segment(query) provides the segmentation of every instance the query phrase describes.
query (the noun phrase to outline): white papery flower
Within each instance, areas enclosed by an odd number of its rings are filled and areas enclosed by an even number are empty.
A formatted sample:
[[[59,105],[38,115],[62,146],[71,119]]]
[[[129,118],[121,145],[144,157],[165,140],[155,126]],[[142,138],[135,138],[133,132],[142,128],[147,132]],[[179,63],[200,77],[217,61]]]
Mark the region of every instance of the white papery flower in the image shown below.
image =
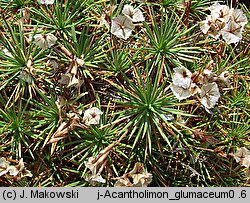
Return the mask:
[[[102,113],[97,107],[93,107],[88,109],[84,112],[84,116],[83,119],[84,121],[87,126],[92,125],[98,125],[99,123],[100,117]]]
[[[93,161],[96,159],[94,157],[90,157],[85,161],[84,162],[85,166],[89,169],[91,169],[89,170],[93,173],[91,174],[96,174],[96,170],[97,166],[96,164],[93,164]]]
[[[236,161],[236,162],[240,162],[241,160],[242,159],[248,157],[246,156],[250,156],[250,152],[247,148],[243,147],[239,148],[238,148],[235,153],[234,156],[234,157]]]
[[[48,5],[49,4],[53,4],[54,2],[54,0],[38,0],[39,3]]]
[[[191,88],[186,88],[188,89],[183,88],[183,87],[172,84],[170,87],[173,93],[178,100],[183,100],[189,98],[191,95]]]
[[[130,19],[125,16],[120,16],[113,18],[111,21],[111,33],[118,37],[126,40],[129,38],[132,33],[132,32],[135,27],[135,26]]]
[[[131,21],[136,22],[144,21],[145,19],[142,12],[139,8],[134,9],[132,6],[128,5],[124,5],[124,7],[122,11],[123,14],[131,20]]]
[[[236,161],[237,162],[244,166],[248,168],[250,167],[250,151],[246,148],[244,147],[240,147],[242,148],[238,148],[234,155],[234,157]]]
[[[106,181],[107,180],[103,179],[101,175],[95,175],[93,176],[92,177],[92,181],[101,183],[105,183]]]
[[[9,165],[9,162],[3,157],[1,158],[0,159],[0,177],[5,174],[10,173],[8,174],[15,177],[17,176],[21,177],[21,178],[26,176],[31,177],[33,176],[31,172],[29,170],[25,169],[24,165],[23,158],[21,158],[17,166]]]
[[[0,160],[0,169],[5,168],[7,168],[9,165],[9,161],[8,161],[3,157],[1,157]]]
[[[57,39],[53,34],[47,33],[49,34],[37,34],[34,36],[35,42],[37,45],[38,46],[43,49],[45,49],[49,48],[54,45]]]
[[[233,21],[229,21],[231,22],[228,22],[224,28],[222,29],[221,33],[222,37],[228,45],[229,44],[234,43],[238,43],[242,38],[242,26],[238,24]]]
[[[208,15],[205,20],[201,21],[200,23],[200,27],[201,31],[205,34],[207,34],[211,26],[211,23],[215,21],[214,20],[212,16],[210,15]]]
[[[173,69],[174,73],[173,74],[173,83],[174,85],[182,87],[186,89],[190,87],[191,83],[191,79],[192,73],[186,68],[182,66],[181,67],[177,67]]]
[[[6,174],[7,173],[8,173],[7,167],[8,169],[9,165],[9,162],[3,157],[1,157],[0,160],[0,177]]]
[[[32,171],[27,170],[24,166],[23,158],[21,158],[17,166],[16,167],[16,168],[18,171],[22,179],[22,177],[31,177],[34,175],[30,172]]]
[[[211,15],[218,19],[220,19],[222,21],[227,22],[229,19],[231,15],[231,9],[226,5],[220,5],[217,1],[216,3],[209,7],[210,12],[211,10]]]
[[[214,108],[214,107],[218,101],[220,97],[220,94],[218,86],[215,82],[211,83],[208,83],[203,85],[201,89],[201,102],[204,106],[206,109],[210,109]]]
[[[233,9],[231,13],[231,18],[230,16],[231,21],[232,21],[242,26],[242,30],[244,27],[248,22],[247,16],[245,15],[241,9]]]
[[[86,181],[90,183],[90,184],[94,186],[98,183],[106,183],[106,180],[101,177],[103,176],[96,174],[88,176],[85,178]]]
[[[9,166],[7,169],[7,170],[11,176],[17,176],[19,172],[17,168],[14,166]]]
[[[220,32],[223,27],[224,29],[225,24],[226,23],[222,21],[211,15],[208,15],[205,20],[200,22],[200,27],[201,31],[205,34],[207,34],[215,39],[219,39],[219,38],[221,34]]]
[[[125,174],[121,177],[115,178],[119,180],[117,180],[114,186],[117,187],[147,187],[152,181],[152,177],[153,177],[151,173],[147,173],[144,167],[143,163],[137,162],[134,167],[130,172]],[[132,182],[134,183],[131,183],[131,177],[133,181]]]
[[[182,100],[187,98],[191,96],[191,85],[192,81],[191,78],[192,74],[189,70],[182,66],[180,67],[174,68],[173,78],[173,82],[170,88],[177,99]]]
[[[144,170],[144,166],[143,163],[137,162],[134,167],[133,170],[128,173],[133,179],[133,186],[136,187],[147,187],[152,181],[152,177],[153,177],[151,173],[147,173],[145,169]]]

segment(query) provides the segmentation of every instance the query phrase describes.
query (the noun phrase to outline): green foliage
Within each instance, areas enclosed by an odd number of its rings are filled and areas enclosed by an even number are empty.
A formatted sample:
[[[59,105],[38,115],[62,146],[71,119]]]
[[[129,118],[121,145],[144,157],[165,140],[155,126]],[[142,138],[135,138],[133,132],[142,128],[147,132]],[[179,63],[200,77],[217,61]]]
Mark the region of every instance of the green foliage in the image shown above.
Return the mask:
[[[196,26],[194,26],[188,29],[184,27],[181,28],[181,25],[183,17],[178,17],[176,13],[174,12],[170,14],[166,14],[162,11],[159,17],[155,15],[154,9],[148,12],[152,13],[151,19],[152,27],[151,27],[144,21],[145,31],[145,35],[147,38],[141,40],[149,45],[148,49],[150,54],[157,56],[159,54],[167,59],[166,63],[170,62],[174,65],[180,65],[182,60],[187,61],[191,61],[199,59],[193,55],[199,53],[199,47],[194,47],[190,37],[188,41],[185,36]],[[157,8],[160,9],[162,8]]]
[[[88,15],[81,15],[81,13],[87,13],[90,8],[90,4],[88,0],[82,1],[73,0],[68,0],[64,3],[66,4],[59,2],[61,1],[54,1],[57,2],[53,5],[47,6],[39,6],[40,10],[34,7],[31,8],[31,12],[35,14],[33,19],[39,26],[44,27],[45,27],[50,30],[57,31],[58,31],[67,35],[70,36],[70,33],[68,32],[72,27],[79,26],[87,22],[90,18]]]

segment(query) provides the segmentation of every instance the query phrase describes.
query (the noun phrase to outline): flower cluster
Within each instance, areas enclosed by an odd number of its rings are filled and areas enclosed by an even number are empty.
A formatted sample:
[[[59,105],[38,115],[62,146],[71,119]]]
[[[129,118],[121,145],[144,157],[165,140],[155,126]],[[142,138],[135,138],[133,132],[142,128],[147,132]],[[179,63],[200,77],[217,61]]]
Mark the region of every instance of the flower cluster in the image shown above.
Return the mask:
[[[208,15],[205,20],[200,23],[200,27],[203,33],[207,34],[215,39],[219,39],[220,35],[225,42],[229,44],[234,43],[238,43],[242,38],[242,31],[244,30],[244,26],[246,25],[248,21],[246,16],[241,9],[237,9],[231,8],[231,10],[228,6],[224,5],[220,5],[219,3],[214,3],[209,9],[212,15]]]
[[[174,68],[173,79],[173,81],[171,85],[171,89],[173,93],[177,99],[182,100],[186,99],[198,93],[200,94],[200,100],[202,104],[210,114],[210,110],[214,108],[220,97],[220,94],[218,84],[222,86],[223,85],[227,85],[229,84],[228,80],[229,74],[227,71],[222,72],[221,74],[217,75],[210,70],[209,69],[205,69],[201,74],[200,70],[193,74],[186,68],[182,66],[180,67]]]
[[[121,38],[127,40],[130,36],[135,27],[136,26],[132,23],[135,22],[140,22],[145,20],[142,11],[138,8],[134,9],[132,6],[128,5],[124,5],[122,12],[124,16],[120,15],[116,17],[114,17],[111,21],[111,33],[115,35],[116,37]]]
[[[247,168],[247,170],[245,174],[249,177],[250,177],[250,152],[247,148],[243,147],[239,148],[238,148],[234,155],[234,157],[237,163],[238,163],[243,166]]]
[[[115,184],[116,187],[146,187],[151,183],[152,179],[152,174],[145,171],[144,166],[142,163],[137,162],[134,167],[133,170],[128,173],[127,173],[121,177],[115,178],[118,179]],[[132,181],[130,180],[132,177]]]
[[[19,180],[24,177],[31,177],[33,176],[31,172],[30,171],[25,169],[23,159],[21,158],[17,166],[10,165],[10,161],[9,163],[4,157],[1,157],[0,160],[0,177],[4,175],[9,175],[14,179]]]

